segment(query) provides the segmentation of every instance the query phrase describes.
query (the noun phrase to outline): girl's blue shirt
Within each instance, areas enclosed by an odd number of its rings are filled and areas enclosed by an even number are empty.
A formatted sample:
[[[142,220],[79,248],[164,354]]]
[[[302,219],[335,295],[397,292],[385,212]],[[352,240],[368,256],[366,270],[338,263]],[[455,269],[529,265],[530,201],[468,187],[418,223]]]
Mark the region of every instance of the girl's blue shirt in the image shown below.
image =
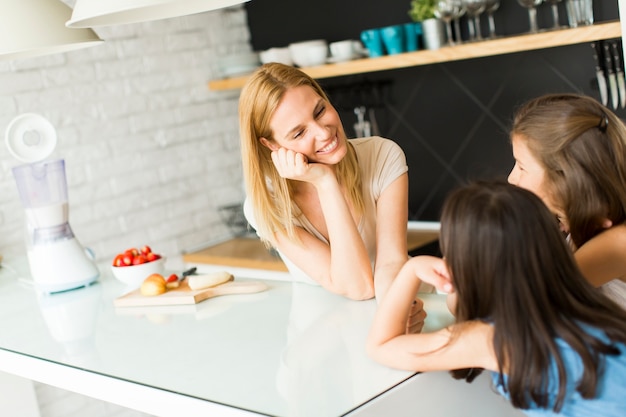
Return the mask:
[[[567,373],[566,395],[562,410],[556,414],[552,409],[558,394],[558,376],[555,363],[551,368],[549,387],[550,391],[550,400],[551,406],[546,409],[535,407],[520,411],[531,417],[548,416],[571,417],[626,417],[626,345],[620,343],[614,344],[620,351],[621,355],[604,355],[604,366],[598,382],[596,398],[592,399],[584,399],[575,389],[583,374],[583,366],[580,357],[569,345],[560,339],[556,341],[560,347]],[[498,384],[498,373],[492,371],[492,380],[498,392],[509,399],[502,386]],[[604,340],[608,340],[600,330],[587,328],[589,333]],[[507,383],[507,378],[504,374],[504,382]]]

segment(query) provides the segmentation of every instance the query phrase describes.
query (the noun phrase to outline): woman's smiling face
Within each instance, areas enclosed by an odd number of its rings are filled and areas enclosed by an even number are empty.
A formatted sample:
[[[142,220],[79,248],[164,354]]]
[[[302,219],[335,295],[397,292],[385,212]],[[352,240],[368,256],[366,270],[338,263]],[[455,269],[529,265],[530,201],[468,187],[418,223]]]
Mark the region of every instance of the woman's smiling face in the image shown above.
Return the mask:
[[[288,89],[270,120],[270,126],[274,140],[263,143],[271,149],[275,150],[281,147],[303,154],[309,161],[333,165],[341,161],[347,152],[347,139],[339,115],[332,105],[317,94],[315,90],[309,86],[304,85]]]

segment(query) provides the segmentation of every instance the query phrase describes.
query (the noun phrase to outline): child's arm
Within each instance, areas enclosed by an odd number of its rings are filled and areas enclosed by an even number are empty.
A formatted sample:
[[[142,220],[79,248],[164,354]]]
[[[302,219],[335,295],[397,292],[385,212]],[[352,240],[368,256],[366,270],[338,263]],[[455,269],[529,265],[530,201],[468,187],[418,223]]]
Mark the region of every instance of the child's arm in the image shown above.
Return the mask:
[[[438,258],[426,256],[419,256],[408,261],[397,276],[387,294],[379,304],[367,342],[367,351],[372,358],[385,365],[396,368],[417,371],[426,371],[460,369],[474,367],[496,370],[497,366],[492,348],[493,330],[491,325],[479,322],[471,322],[454,325],[460,330],[457,338],[451,341],[452,329],[448,328],[427,334],[405,334],[406,319],[412,303],[421,281],[418,277],[442,290],[447,291],[451,289],[444,261]]]

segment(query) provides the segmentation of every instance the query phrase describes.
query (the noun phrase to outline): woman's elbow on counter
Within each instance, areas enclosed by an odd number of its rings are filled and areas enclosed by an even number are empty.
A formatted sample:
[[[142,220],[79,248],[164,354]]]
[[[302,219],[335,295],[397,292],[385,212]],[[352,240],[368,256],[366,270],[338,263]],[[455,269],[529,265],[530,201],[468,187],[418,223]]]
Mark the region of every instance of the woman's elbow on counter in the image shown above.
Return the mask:
[[[371,299],[375,297],[375,290],[373,284],[369,285],[364,285],[357,288],[347,288],[340,293],[347,298],[356,301],[360,301],[367,300]]]
[[[375,289],[372,277],[364,277],[361,279],[357,279],[356,274],[351,276],[351,280],[343,280],[335,279],[332,274],[322,278],[317,281],[319,284],[329,291],[335,294],[340,295],[351,300],[359,301],[371,299],[375,297]]]

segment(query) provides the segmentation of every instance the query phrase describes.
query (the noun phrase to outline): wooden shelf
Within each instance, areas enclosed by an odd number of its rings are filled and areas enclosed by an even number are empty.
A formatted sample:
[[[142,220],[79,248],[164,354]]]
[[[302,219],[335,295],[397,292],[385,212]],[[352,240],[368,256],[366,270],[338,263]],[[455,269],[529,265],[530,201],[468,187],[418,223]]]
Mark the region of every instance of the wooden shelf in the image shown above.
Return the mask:
[[[472,43],[467,43],[450,47],[443,47],[437,50],[423,50],[393,55],[388,55],[376,58],[366,58],[340,63],[302,68],[304,72],[317,79],[402,68],[452,61],[541,49],[590,42],[598,40],[617,38],[621,36],[621,26],[619,20],[591,25],[554,31],[544,31],[537,33],[512,36]],[[212,90],[225,90],[241,88],[245,83],[248,76],[237,77],[210,81],[208,86]]]

